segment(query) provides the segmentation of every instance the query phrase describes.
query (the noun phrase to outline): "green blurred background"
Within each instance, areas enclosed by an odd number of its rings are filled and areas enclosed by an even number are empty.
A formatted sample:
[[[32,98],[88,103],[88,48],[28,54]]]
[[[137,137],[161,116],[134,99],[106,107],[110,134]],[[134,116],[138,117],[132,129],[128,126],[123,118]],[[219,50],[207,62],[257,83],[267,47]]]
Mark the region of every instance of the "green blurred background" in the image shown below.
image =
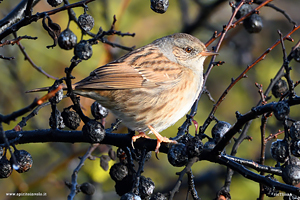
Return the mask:
[[[136,33],[136,37],[126,37],[110,36],[109,40],[123,45],[140,47],[160,37],[177,32],[181,32],[183,28],[183,18],[191,23],[201,11],[201,6],[194,0],[186,0],[171,1],[167,12],[163,15],[153,12],[150,8],[150,0],[99,0],[88,4],[88,13],[95,18],[94,34],[101,27],[105,30],[109,29],[115,14],[117,18],[116,29],[125,32]],[[82,156],[88,148],[89,144],[44,143],[36,144],[17,145],[17,149],[24,149],[32,154],[34,162],[32,169],[26,173],[18,174],[15,170],[9,178],[0,180],[0,199],[15,199],[6,197],[5,192],[38,192],[47,193],[47,197],[27,197],[22,199],[66,199],[69,192],[68,188],[64,185],[64,181],[70,181],[72,172],[79,163],[78,156]],[[282,14],[269,7],[264,7],[261,11],[264,27],[259,34],[249,34],[242,26],[238,26],[228,32],[216,59],[225,62],[222,66],[214,67],[209,77],[206,85],[213,98],[217,100],[233,78],[237,77],[240,73],[279,38],[277,30],[281,30],[284,35],[291,30],[293,26]],[[0,48],[0,54],[6,56],[15,56],[14,61],[0,60],[1,67],[0,80],[0,113],[7,114],[29,105],[35,97],[40,97],[44,94],[25,94],[25,91],[38,87],[50,86],[54,81],[46,77],[33,68],[24,58],[17,45]],[[216,118],[234,124],[236,120],[234,112],[246,113],[259,102],[260,97],[255,86],[255,82],[262,84],[265,90],[282,64],[282,50],[280,45],[268,54],[266,58],[247,73],[248,78],[240,81],[229,93],[216,112]],[[40,20],[20,29],[17,34],[22,35],[37,36],[38,40],[22,40],[21,42],[34,63],[53,76],[60,78],[64,76],[64,69],[69,66],[74,51],[66,51],[59,48],[47,49],[53,42],[43,27]],[[92,196],[88,197],[82,194],[77,194],[76,199],[119,199],[114,190],[114,182],[110,179],[108,171],[104,171],[100,166],[100,162],[98,158],[94,161],[86,161],[78,176],[78,183],[91,182],[96,186],[96,193]],[[201,199],[213,199],[216,193],[223,185],[226,171],[226,167],[204,161],[195,164],[192,169],[196,179],[197,191]],[[160,153],[158,161],[154,156],[146,163],[144,177],[151,177],[155,184],[155,192],[166,192],[174,186],[178,177],[174,174],[184,168],[176,168],[170,165],[165,154]],[[232,11],[227,0],[211,10],[205,21],[191,33],[204,42],[208,41],[215,31],[220,31],[230,18]],[[101,43],[93,46],[93,54],[92,58],[79,64],[72,73],[78,80],[85,77],[94,69],[127,52],[125,51]],[[231,187],[231,195],[233,200],[256,199],[259,194],[259,184],[245,178],[235,173]],[[248,132],[249,136],[253,137],[253,141],[244,141],[240,147],[236,156],[257,161],[260,151],[260,118],[254,120]],[[45,107],[39,112],[38,116],[29,121],[24,130],[44,129],[49,127],[48,120],[50,113],[50,107]],[[294,21],[300,22],[299,11],[300,7],[299,2],[294,0],[274,0],[273,4],[287,12]],[[210,112],[214,104],[204,94],[198,106],[198,113],[195,118],[201,126]],[[51,16],[52,20],[60,25],[63,31],[66,27],[68,22],[68,16],[66,11]],[[272,116],[268,121],[266,133],[268,135],[276,132],[284,127]],[[19,1],[5,1],[0,3],[0,10],[3,18]],[[183,123],[184,118],[161,134],[169,137],[174,137],[178,127]],[[293,81],[298,81],[300,77],[299,63],[291,61]],[[43,0],[34,7],[34,13],[53,9]],[[185,199],[187,189],[186,178],[179,192],[174,199]],[[94,101],[82,97],[81,102],[88,116],[90,114],[90,106]],[[300,121],[299,105],[291,108],[291,117]],[[107,154],[109,147],[102,145],[94,154],[98,156]],[[70,28],[77,36],[79,41],[81,34],[79,28],[72,21]],[[64,99],[58,106],[61,111],[71,103],[68,99]],[[5,131],[12,129],[22,118],[18,118],[16,121],[4,126]],[[182,15],[182,2],[186,2],[188,9],[188,15]],[[275,162],[270,156],[267,147],[267,164],[274,166]],[[288,54],[294,43],[286,41],[285,44]],[[214,0],[197,0],[203,4],[212,4]],[[74,8],[77,16],[83,13],[83,8]],[[292,35],[295,41],[299,40],[299,31]],[[113,115],[107,118],[107,125],[114,121]],[[121,127],[118,132],[126,132],[126,127]],[[206,132],[209,136],[213,122]],[[226,149],[230,154],[232,143]],[[276,100],[273,96],[270,102]],[[299,94],[299,87],[295,90]],[[190,131],[194,133],[193,126]],[[115,162],[110,161],[110,166]],[[281,197],[271,199],[283,199]],[[83,38],[88,39],[88,35]]]

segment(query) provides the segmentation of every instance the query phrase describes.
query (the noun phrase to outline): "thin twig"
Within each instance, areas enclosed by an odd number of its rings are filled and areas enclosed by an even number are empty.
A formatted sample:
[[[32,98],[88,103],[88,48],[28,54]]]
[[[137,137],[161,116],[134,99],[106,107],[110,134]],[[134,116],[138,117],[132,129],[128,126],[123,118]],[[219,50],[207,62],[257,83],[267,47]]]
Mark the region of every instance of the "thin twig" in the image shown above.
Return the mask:
[[[72,174],[72,181],[70,189],[71,190],[69,195],[68,196],[68,200],[73,200],[76,194],[77,178],[79,170],[83,167],[85,160],[91,156],[91,153],[101,144],[94,144],[92,145],[91,145],[83,157],[82,156],[78,165],[74,170]]]

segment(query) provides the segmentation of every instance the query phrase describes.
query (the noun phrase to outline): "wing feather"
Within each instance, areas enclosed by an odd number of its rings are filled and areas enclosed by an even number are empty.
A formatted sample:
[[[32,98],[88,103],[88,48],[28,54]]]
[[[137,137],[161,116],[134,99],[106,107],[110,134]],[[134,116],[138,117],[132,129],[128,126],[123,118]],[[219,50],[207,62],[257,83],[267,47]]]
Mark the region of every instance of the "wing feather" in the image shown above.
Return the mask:
[[[101,90],[112,89],[127,89],[147,87],[157,87],[161,85],[166,84],[173,85],[179,82],[182,71],[183,68],[178,64],[174,62],[172,62],[161,53],[158,48],[152,45],[148,45],[129,53],[117,60],[105,65],[98,68],[92,72],[89,76],[75,84],[75,89],[97,89]]]

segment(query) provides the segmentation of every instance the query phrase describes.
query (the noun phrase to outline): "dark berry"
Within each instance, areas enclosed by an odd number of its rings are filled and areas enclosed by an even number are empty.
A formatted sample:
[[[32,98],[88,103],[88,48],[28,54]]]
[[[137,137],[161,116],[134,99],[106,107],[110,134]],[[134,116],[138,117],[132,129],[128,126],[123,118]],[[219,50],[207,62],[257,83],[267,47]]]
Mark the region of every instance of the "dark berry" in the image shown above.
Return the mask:
[[[188,157],[185,144],[179,143],[171,146],[168,153],[168,160],[173,166],[177,167],[181,167],[188,163]]]
[[[291,143],[292,143],[291,148],[291,152],[294,156],[299,157],[300,157],[300,140],[292,140]]]
[[[274,110],[274,114],[277,120],[281,121],[285,119],[288,115],[290,111],[290,109],[288,103],[287,103],[283,101],[280,101],[275,105]]]
[[[122,163],[116,163],[110,168],[110,172],[109,173],[111,177],[114,181],[120,181],[128,175],[128,168]]]
[[[10,162],[9,159],[8,161],[6,157],[2,157],[0,160],[0,178],[7,178],[11,175],[12,171],[12,167]]]
[[[243,22],[243,24],[246,30],[250,33],[258,33],[262,30],[263,26],[263,23],[261,17],[257,14],[252,14],[250,17],[246,18]]]
[[[300,159],[294,156],[290,156],[289,159],[289,164],[299,165],[300,167]]]
[[[76,45],[74,49],[74,53],[76,57],[77,56],[80,59],[84,60],[88,60],[92,55],[93,51],[92,50],[92,45],[87,41],[83,40],[81,41],[77,44]]]
[[[151,8],[154,12],[162,14],[166,12],[168,8],[169,4],[169,0],[151,0]]]
[[[81,122],[79,115],[75,112],[68,109],[64,109],[62,113],[61,114],[61,115],[63,119],[64,124],[69,128],[73,130],[76,130],[79,125],[80,125],[80,120]]]
[[[279,79],[279,81],[278,79],[272,88],[272,94],[276,97],[274,98],[279,98],[284,94],[288,92],[288,86],[285,80]]]
[[[140,194],[142,199],[143,199],[151,195],[152,195],[153,192],[155,187],[154,182],[150,179],[152,178],[146,178],[143,176],[140,177],[139,192]]]
[[[165,196],[161,193],[157,192],[159,193],[154,194],[151,198],[150,200],[168,200],[166,196]]]
[[[32,157],[31,156],[27,151],[23,150],[17,150],[13,153],[16,159],[16,164],[20,165],[19,166],[19,169],[16,170],[17,172],[22,173],[27,171],[32,167],[33,161]],[[11,159],[11,164],[13,164],[12,157]]]
[[[265,194],[269,197],[275,197],[279,194],[279,190],[275,189],[275,187],[271,187],[264,185],[263,184],[263,189]],[[267,175],[266,177],[274,181],[278,181],[277,182],[279,181],[271,175]]]
[[[86,137],[92,143],[98,143],[102,141],[104,139],[105,135],[105,130],[102,124],[94,120],[90,120],[84,125],[82,129],[84,137]]]
[[[239,19],[248,13],[252,10],[252,8],[250,4],[243,4],[237,12],[235,18],[238,19]]]
[[[58,38],[58,43],[60,47],[61,48],[66,50],[70,50],[74,48],[77,42],[77,37],[71,30],[67,28],[67,29],[60,33],[59,37]]]
[[[95,186],[93,184],[86,182],[80,185],[80,187],[81,192],[82,192],[87,195],[93,195],[95,191]]]
[[[290,128],[290,137],[294,140],[300,140],[300,121],[297,121],[293,123],[292,124]]]
[[[294,60],[298,62],[300,62],[300,47],[297,47],[294,51],[293,56]]]
[[[187,145],[187,152],[189,157],[194,157],[199,156],[203,148],[203,144],[201,140],[197,137],[193,137],[193,139],[192,137]]]
[[[137,161],[141,161],[140,160],[142,156],[142,150],[140,149],[135,148],[134,150],[133,148],[132,155],[133,159]],[[146,151],[145,160],[146,161],[147,161],[151,158],[152,154],[151,150],[150,152],[149,150],[147,153]]]
[[[184,134],[184,135],[180,137],[181,138],[176,141],[179,143],[181,143],[187,145],[193,137],[194,136],[192,136],[189,134]]]
[[[283,168],[282,173],[282,178],[284,182],[290,185],[295,185],[299,183],[300,181],[300,166],[292,164],[288,165],[287,165]]]
[[[129,175],[127,176],[120,181],[117,181],[115,185],[115,189],[116,193],[120,196],[124,195],[126,193],[130,192],[133,186],[134,180],[133,176],[131,175]]]
[[[91,112],[94,117],[96,120],[105,118],[105,116],[106,118],[109,112],[108,109],[107,109],[100,104],[96,101],[92,104],[91,108]]]
[[[282,163],[286,161],[288,158],[288,145],[286,141],[287,140],[282,140],[278,139],[278,140],[273,142],[270,149],[271,155],[275,160]]]
[[[218,121],[214,126],[212,129],[211,134],[212,132],[212,136],[215,141],[215,143],[218,143],[225,133],[231,128],[231,124],[227,123],[229,122],[222,121]]]
[[[55,115],[53,115],[53,111],[51,114],[49,120],[49,124],[52,129],[61,129],[65,128],[65,126],[63,120],[63,119],[59,110],[55,110]]]
[[[212,150],[216,145],[214,141],[215,140],[210,140],[208,141],[204,144],[203,149],[208,150]]]
[[[47,3],[53,7],[55,7],[59,5],[64,1],[62,0],[47,0]]]
[[[131,192],[130,192],[128,193],[127,193],[123,195],[122,195],[120,200],[141,200],[141,198],[135,194]]]
[[[87,32],[91,30],[94,26],[94,18],[90,15],[85,13],[81,15],[78,18],[78,23],[83,30]]]

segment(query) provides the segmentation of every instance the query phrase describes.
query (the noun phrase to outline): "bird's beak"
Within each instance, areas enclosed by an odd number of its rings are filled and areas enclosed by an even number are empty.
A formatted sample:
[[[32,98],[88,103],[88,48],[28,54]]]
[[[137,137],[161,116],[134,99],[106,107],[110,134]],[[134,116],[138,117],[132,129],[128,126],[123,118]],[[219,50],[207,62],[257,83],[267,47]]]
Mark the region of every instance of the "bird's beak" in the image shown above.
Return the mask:
[[[217,53],[209,51],[202,51],[200,54],[203,56],[210,56],[217,55],[220,53]]]

